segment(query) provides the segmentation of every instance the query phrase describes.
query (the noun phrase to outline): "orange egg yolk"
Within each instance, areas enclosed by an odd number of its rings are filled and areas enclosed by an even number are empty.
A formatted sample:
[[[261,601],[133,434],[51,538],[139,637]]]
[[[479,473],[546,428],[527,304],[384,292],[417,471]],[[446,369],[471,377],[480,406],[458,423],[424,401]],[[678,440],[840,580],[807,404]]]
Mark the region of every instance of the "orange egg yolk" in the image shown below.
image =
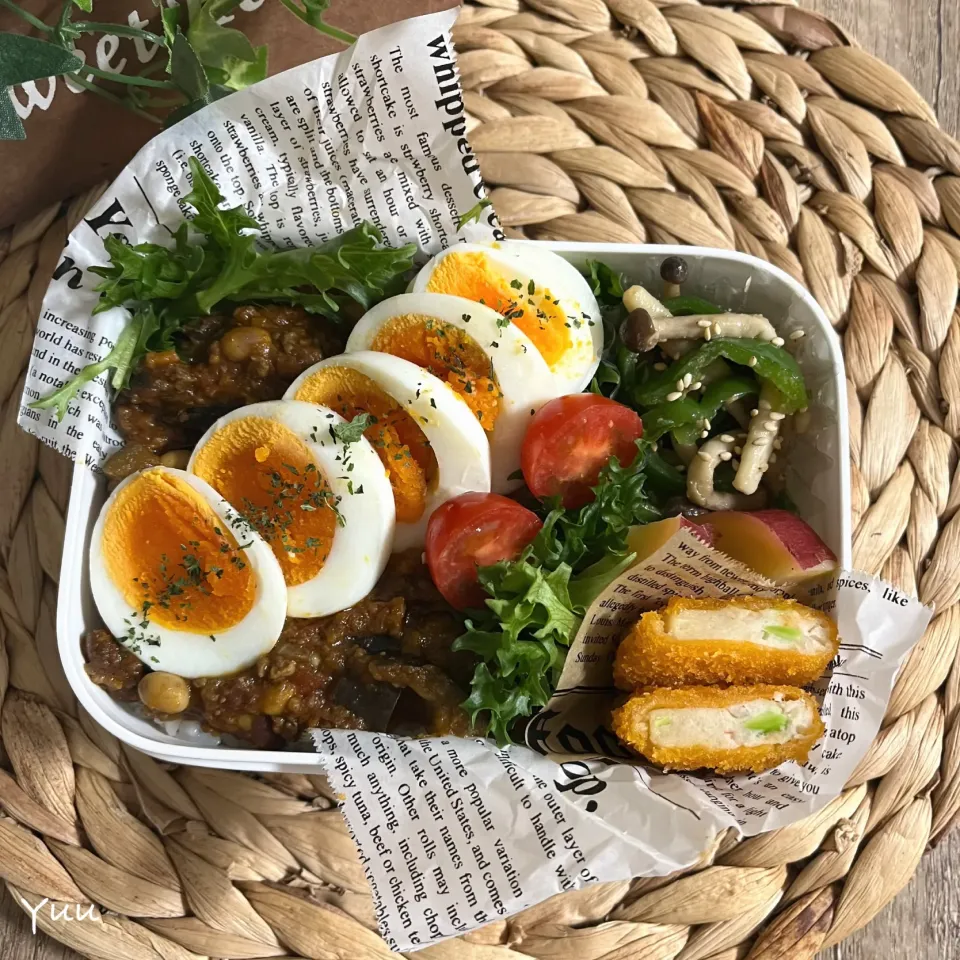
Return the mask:
[[[164,471],[148,470],[120,490],[105,519],[102,544],[108,574],[134,612],[165,628],[213,635],[238,623],[251,611],[256,597],[256,582],[243,550],[203,497],[183,480]]]
[[[416,363],[447,383],[463,399],[487,432],[493,430],[500,408],[501,392],[489,358],[475,340],[459,328],[429,316],[411,314],[393,317],[380,327],[370,346],[372,350],[388,353]]]
[[[508,318],[527,335],[550,367],[555,366],[571,348],[572,342],[567,317],[548,290],[534,284],[531,292],[530,283],[525,284],[504,275],[498,266],[482,252],[453,252],[442,258],[430,277],[427,286],[427,291],[460,296],[475,302],[482,303]]]
[[[259,417],[245,417],[230,422],[217,431],[196,454],[193,471],[217,490],[234,508],[270,545],[281,566],[287,584],[292,586],[312,580],[321,570],[330,552],[338,521],[335,498],[306,444],[289,428],[275,421]]]
[[[385,468],[394,493],[397,522],[414,523],[423,515],[428,491],[435,485],[438,473],[436,457],[420,427],[395,399],[383,391],[372,379],[349,367],[331,366],[317,371],[305,381],[297,391],[296,399],[329,407],[350,421],[363,412],[375,418],[364,434],[376,450]]]

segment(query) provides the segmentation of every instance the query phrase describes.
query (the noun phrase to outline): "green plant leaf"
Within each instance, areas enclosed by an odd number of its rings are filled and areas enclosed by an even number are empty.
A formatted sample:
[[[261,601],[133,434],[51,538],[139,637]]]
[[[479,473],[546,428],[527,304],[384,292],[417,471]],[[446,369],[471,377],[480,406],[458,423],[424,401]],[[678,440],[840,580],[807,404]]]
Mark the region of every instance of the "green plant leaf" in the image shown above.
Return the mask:
[[[119,335],[113,348],[102,360],[84,367],[79,374],[50,395],[30,404],[35,409],[55,409],[60,420],[66,416],[70,401],[77,395],[84,384],[94,380],[107,370],[114,370],[110,381],[115,390],[126,386],[136,365],[145,352],[147,340],[158,330],[158,319],[151,307],[134,314]]]
[[[486,602],[488,608],[466,622],[467,632],[454,642],[453,649],[475,652],[483,660],[475,669],[469,698],[463,705],[475,723],[480,714],[486,714],[488,730],[501,744],[510,741],[509,726],[518,717],[528,716],[531,710],[546,703],[562,669],[566,648],[575,635],[581,620],[572,608],[568,586],[571,569],[564,563],[549,571],[539,566],[528,547],[517,561],[505,561],[479,570],[480,583],[491,596]]]
[[[466,225],[472,222],[480,222],[484,209],[492,204],[488,198],[483,198],[459,218],[458,223],[458,230],[463,228]]]
[[[324,18],[330,6],[330,0],[303,0],[299,3],[295,0],[281,0],[284,6],[302,20],[319,31],[338,40],[347,44],[351,44],[356,41],[356,37],[348,32],[325,23]]]
[[[180,13],[180,6],[175,6],[171,7],[161,6],[161,20],[164,37],[168,51],[172,50],[175,39],[179,29]],[[167,71],[169,74],[171,68],[168,58]]]
[[[51,40],[66,49],[73,49],[73,41],[80,35],[80,31],[75,27],[72,20],[73,6],[68,2],[64,2],[56,24],[51,35]]]
[[[0,140],[23,140],[27,137],[23,124],[16,112],[12,100],[12,90],[0,87]]]
[[[204,98],[191,100],[171,111],[167,116],[164,122],[164,129],[171,127],[180,121],[198,111],[213,102],[231,94],[233,90],[213,82],[210,86],[207,94]]]
[[[232,12],[239,4],[241,0],[191,0],[188,7],[190,18],[187,36],[212,81],[233,89],[241,89],[266,77],[267,50],[265,46],[254,48],[250,41],[241,31],[221,25],[218,21]]]
[[[198,100],[206,102],[209,89],[209,82],[200,59],[187,37],[181,32],[177,32],[172,46],[170,62],[172,79],[179,89],[191,100]]]
[[[83,62],[70,51],[53,43],[20,34],[0,33],[0,87],[5,87],[29,81],[77,71],[83,66]]]
[[[588,567],[570,581],[569,591],[572,604],[575,610],[584,612],[612,581],[630,568],[636,560],[636,553],[622,555],[610,554]]]
[[[330,6],[330,0],[301,0],[301,3],[297,5],[300,11],[299,15],[306,22],[312,26],[317,27],[324,26],[324,17]]]
[[[250,61],[229,57],[224,58],[222,68],[206,65],[206,71],[211,80],[233,91],[241,90],[266,78],[268,71],[267,47],[263,45],[254,49],[255,59]]]
[[[93,0],[73,0],[73,3],[81,10],[87,13],[93,12]]]

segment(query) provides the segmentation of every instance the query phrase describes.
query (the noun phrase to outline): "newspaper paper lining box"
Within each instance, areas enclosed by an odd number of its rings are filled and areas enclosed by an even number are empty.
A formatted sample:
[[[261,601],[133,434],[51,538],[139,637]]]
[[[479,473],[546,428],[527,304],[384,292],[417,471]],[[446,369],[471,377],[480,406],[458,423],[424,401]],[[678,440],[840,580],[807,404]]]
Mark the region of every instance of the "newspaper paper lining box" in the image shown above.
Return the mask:
[[[251,771],[326,771],[339,792],[373,887],[381,929],[391,947],[409,949],[452,936],[586,882],[670,873],[696,862],[719,830],[734,823],[747,834],[791,822],[827,803],[876,734],[897,666],[924,626],[929,613],[913,601],[892,605],[885,586],[870,577],[848,576],[836,612],[861,684],[825,692],[831,709],[845,697],[858,701],[857,717],[842,717],[846,749],[819,783],[815,779],[834,744],[825,741],[813,770],[789,770],[735,783],[658,774],[626,762],[605,730],[597,696],[574,700],[571,688],[605,684],[602,669],[617,615],[652,602],[649,583],[684,576],[716,585],[749,574],[680,535],[641,569],[630,570],[599,599],[619,605],[591,608],[567,666],[582,677],[564,675],[556,698],[528,729],[528,742],[545,754],[522,748],[500,751],[484,740],[403,740],[376,734],[326,729],[290,752],[254,752],[166,732],[110,698],[85,677],[80,634],[96,623],[85,560],[90,533],[105,487],[93,469],[118,441],[109,424],[106,388],[91,382],[62,425],[22,406],[21,424],[79,461],[71,493],[58,608],[58,640],[68,680],[91,715],[122,740],[165,761]],[[163,241],[182,215],[176,199],[186,191],[186,155],[199,156],[225,193],[260,218],[263,238],[281,246],[303,245],[343,231],[365,217],[381,221],[389,243],[414,238],[431,253],[458,233],[458,217],[482,194],[468,143],[449,36],[453,12],[416,19],[366,35],[348,52],[283,74],[207,108],[155,139],[133,162],[75,231],[45,300],[24,403],[56,386],[82,363],[104,355],[125,321],[121,310],[90,317],[96,298],[86,267],[105,262],[102,234],[121,231],[130,241]],[[652,283],[664,255],[681,254],[690,263],[690,287],[734,309],[766,312],[782,331],[805,330],[799,357],[811,394],[811,428],[791,463],[789,491],[803,514],[841,558],[849,564],[849,490],[844,382],[837,338],[810,296],[785,274],[748,256],[693,248],[555,244],[550,247],[579,266],[592,256],[642,282]],[[496,225],[491,218],[478,232],[489,240]],[[400,117],[395,129],[382,122],[393,112]]]

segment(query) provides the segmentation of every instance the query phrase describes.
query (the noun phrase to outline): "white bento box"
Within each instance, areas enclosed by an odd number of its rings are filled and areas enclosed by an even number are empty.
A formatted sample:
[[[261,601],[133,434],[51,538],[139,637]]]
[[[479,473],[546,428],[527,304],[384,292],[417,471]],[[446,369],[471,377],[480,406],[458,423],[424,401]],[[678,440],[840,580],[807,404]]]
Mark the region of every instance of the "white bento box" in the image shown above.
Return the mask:
[[[839,339],[813,297],[790,276],[760,259],[734,252],[693,247],[617,244],[541,243],[582,269],[589,259],[601,260],[655,292],[660,289],[659,265],[665,256],[678,255],[687,260],[690,270],[683,292],[703,295],[729,309],[767,315],[784,337],[797,329],[805,332],[795,351],[810,393],[809,426],[789,454],[788,491],[803,516],[835,552],[844,568],[850,565],[850,494],[848,421],[844,372]],[[69,504],[58,600],[57,630],[59,648],[65,671],[76,696],[94,719],[122,741],[156,758],[170,762],[244,771],[318,772],[319,759],[305,742],[282,751],[244,749],[172,735],[138,713],[136,705],[116,702],[85,675],[80,639],[85,630],[100,626],[89,586],[88,551],[91,533],[106,492],[104,479],[80,464],[75,469]]]

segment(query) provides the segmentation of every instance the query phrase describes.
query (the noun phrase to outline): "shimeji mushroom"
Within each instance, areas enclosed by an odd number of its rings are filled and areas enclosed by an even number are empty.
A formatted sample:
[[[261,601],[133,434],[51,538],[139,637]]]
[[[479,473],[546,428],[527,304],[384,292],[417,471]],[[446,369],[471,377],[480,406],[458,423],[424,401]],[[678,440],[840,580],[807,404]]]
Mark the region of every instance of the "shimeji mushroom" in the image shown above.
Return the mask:
[[[681,286],[686,280],[688,276],[688,265],[686,260],[678,256],[669,256],[661,263],[660,272],[661,278],[664,282],[664,298],[668,299],[679,295]]]
[[[777,409],[780,399],[779,392],[768,381],[762,385],[757,407],[751,413],[751,418],[739,466],[733,484],[736,489],[745,495],[755,494],[775,450],[776,442],[785,414]]]
[[[669,318],[673,315],[660,301],[644,287],[640,285],[633,285],[624,292],[622,301],[629,314],[638,309],[645,310],[651,317],[660,318]]]
[[[734,447],[743,444],[743,434],[736,437],[726,434],[722,434],[709,440],[702,445],[687,470],[687,497],[692,502],[713,511],[748,511],[760,509],[766,504],[766,493],[762,489],[748,495],[740,492],[722,492],[715,488],[715,471],[722,462],[731,461],[734,455]]]
[[[629,293],[637,288],[631,288],[624,295],[624,302],[630,312],[624,324],[624,333],[629,335],[629,340],[624,336],[624,341],[634,352],[645,352],[667,342],[686,341],[718,337],[772,341],[778,336],[770,321],[759,315],[729,313],[710,315],[673,316],[653,313],[646,307],[639,306],[631,308],[627,302]],[[639,298],[631,298],[631,302],[638,302]]]

